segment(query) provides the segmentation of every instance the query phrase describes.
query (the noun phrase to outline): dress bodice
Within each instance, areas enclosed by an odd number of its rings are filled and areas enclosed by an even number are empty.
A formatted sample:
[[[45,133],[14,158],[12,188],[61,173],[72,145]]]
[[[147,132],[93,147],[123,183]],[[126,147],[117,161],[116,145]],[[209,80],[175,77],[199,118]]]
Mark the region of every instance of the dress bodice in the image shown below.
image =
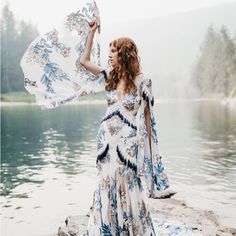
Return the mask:
[[[140,106],[141,100],[141,84],[143,77],[142,73],[139,79],[138,77],[135,82],[135,83],[137,87],[137,91],[135,92],[128,93],[121,96],[118,95],[117,90],[118,89],[114,89],[110,91],[106,91],[107,108],[107,112],[111,113],[110,112],[115,110],[120,109],[126,114],[134,118],[136,115]]]
[[[111,91],[106,91],[106,95],[107,107],[106,113],[101,122],[102,122],[104,126],[108,128],[108,133],[110,133],[112,137],[113,136],[122,130],[126,130],[127,125],[131,128],[129,129],[128,129],[131,133],[135,131],[136,133],[137,129],[137,119],[136,119],[141,103],[142,95],[141,97],[141,92],[142,82],[144,78],[143,74],[141,74],[137,79],[136,77],[135,83],[137,88],[137,92],[133,92],[127,93],[121,96],[118,95],[117,90],[118,89],[109,90]]]

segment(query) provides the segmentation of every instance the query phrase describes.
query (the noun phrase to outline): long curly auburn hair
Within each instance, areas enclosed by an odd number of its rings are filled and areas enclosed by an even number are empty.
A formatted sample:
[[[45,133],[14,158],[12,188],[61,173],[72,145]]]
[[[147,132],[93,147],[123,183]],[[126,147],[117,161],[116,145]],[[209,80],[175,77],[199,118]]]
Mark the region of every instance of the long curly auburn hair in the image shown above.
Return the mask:
[[[126,37],[122,37],[115,40],[110,43],[110,47],[111,46],[115,47],[118,53],[117,55],[118,57],[118,65],[114,67],[113,67],[108,76],[107,82],[105,88],[108,91],[118,88],[117,87],[118,82],[122,79],[124,79],[125,83],[124,93],[129,93],[138,91],[137,90],[137,88],[135,84],[135,79],[137,75],[141,73],[140,64],[140,59],[138,55],[138,51],[137,47],[135,43],[132,39]]]

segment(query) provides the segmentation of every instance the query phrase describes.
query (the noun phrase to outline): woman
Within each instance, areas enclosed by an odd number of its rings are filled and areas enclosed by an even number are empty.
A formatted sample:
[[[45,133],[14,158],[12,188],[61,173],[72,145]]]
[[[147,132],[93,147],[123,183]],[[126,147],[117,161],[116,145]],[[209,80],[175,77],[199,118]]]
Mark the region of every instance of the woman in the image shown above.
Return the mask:
[[[107,101],[107,111],[105,117],[102,119],[97,138],[97,164],[99,180],[97,189],[94,193],[87,233],[88,236],[109,235],[119,235],[150,236],[156,235],[153,225],[151,216],[146,206],[144,191],[140,176],[144,174],[150,196],[153,196],[157,190],[165,189],[169,186],[167,177],[164,173],[160,155],[157,150],[157,141],[155,120],[153,115],[152,108],[154,101],[151,90],[151,80],[145,78],[141,72],[137,47],[131,38],[119,38],[110,43],[109,56],[110,67],[106,69],[101,68],[90,61],[90,56],[93,42],[93,38],[97,27],[96,21],[91,21],[84,52],[80,59],[80,63],[88,70],[100,79],[102,74],[103,83]]]
[[[86,235],[93,236],[134,235],[132,236],[145,235],[149,236],[158,235],[191,235],[192,229],[164,219],[152,218],[145,203],[144,182],[149,197],[155,197],[170,186],[159,154],[156,124],[153,112],[154,98],[152,94],[152,81],[144,77],[141,72],[137,48],[133,40],[126,38],[120,38],[111,42],[109,54],[109,68],[105,69],[100,66],[100,45],[95,34],[100,32],[100,26],[96,32],[98,26],[96,22],[100,22],[99,11],[94,0],[85,1],[79,1],[83,6],[76,12],[68,14],[61,30],[55,29],[37,37],[29,46],[23,56],[20,63],[24,74],[24,86],[29,93],[35,96],[36,102],[42,109],[51,109],[76,100],[80,97],[89,94],[105,91],[107,103],[107,111],[101,122],[97,137],[97,151],[98,187],[94,193],[89,222]]]

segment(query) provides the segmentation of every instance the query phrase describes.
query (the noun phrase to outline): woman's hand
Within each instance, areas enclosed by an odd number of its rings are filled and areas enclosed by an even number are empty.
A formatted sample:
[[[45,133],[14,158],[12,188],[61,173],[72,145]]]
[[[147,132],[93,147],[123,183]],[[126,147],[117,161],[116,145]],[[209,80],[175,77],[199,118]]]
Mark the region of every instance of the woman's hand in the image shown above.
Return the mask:
[[[95,20],[91,20],[93,21],[89,22],[89,32],[95,33],[97,28],[98,28],[98,25],[96,21]]]

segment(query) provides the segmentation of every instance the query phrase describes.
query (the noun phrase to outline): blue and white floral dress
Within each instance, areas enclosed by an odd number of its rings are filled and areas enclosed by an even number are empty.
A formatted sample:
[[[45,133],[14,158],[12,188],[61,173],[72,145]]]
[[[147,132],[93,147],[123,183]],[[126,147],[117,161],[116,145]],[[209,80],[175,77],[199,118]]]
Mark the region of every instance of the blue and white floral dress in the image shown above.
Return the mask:
[[[118,98],[117,90],[106,91],[107,109],[106,113],[101,122],[97,137],[97,151],[98,187],[93,196],[93,204],[91,208],[88,230],[88,235],[128,235],[132,236],[145,235],[149,236],[156,235],[150,213],[146,205],[144,187],[140,176],[144,176],[147,188],[150,193],[168,188],[169,184],[157,147],[157,130],[152,108],[154,104],[154,98],[152,94],[152,80],[145,78],[142,73],[136,80],[137,91]],[[151,117],[150,121],[151,127],[151,153],[145,119],[144,108],[149,105]],[[109,72],[105,69],[98,77],[99,80],[103,80],[105,90],[105,81]]]
[[[152,217],[146,200],[147,195],[151,196],[156,194],[169,188],[169,183],[158,147],[157,125],[155,119],[153,111],[154,103],[154,98],[152,92],[152,80],[146,77],[142,74],[135,80],[137,91],[119,97],[116,89],[109,91],[105,91],[105,84],[106,80],[109,75],[108,69],[104,69],[97,77],[97,84],[104,90],[106,95],[107,107],[106,113],[101,121],[101,125],[98,131],[97,138],[97,158],[96,162],[98,171],[97,188],[94,192],[87,231],[85,235],[90,236],[172,236],[200,236],[199,232],[195,232],[191,227],[172,221],[164,219]],[[147,105],[150,112],[150,120],[146,121],[151,123],[151,137],[150,144],[146,125],[145,110]]]
[[[97,137],[97,154],[96,161],[98,173],[98,183],[96,191],[94,192],[88,227],[86,235],[93,236],[150,236],[191,235],[191,229],[187,227],[181,227],[163,219],[153,219],[145,202],[146,195],[155,194],[169,187],[169,183],[158,148],[157,127],[153,113],[154,99],[152,92],[152,80],[141,74],[136,79],[137,91],[118,98],[117,90],[105,91],[105,83],[109,73],[108,69],[104,69],[99,75],[95,76],[83,67],[79,62],[81,56],[84,50],[89,28],[88,21],[95,19],[100,23],[99,12],[96,3],[92,0],[81,1],[84,5],[76,12],[69,13],[61,30],[54,29],[48,33],[38,36],[29,46],[21,60],[21,66],[24,73],[24,84],[27,91],[35,96],[36,102],[42,109],[51,109],[73,101],[85,95],[104,91],[106,95],[107,111],[101,122]],[[100,47],[98,39],[99,33],[96,33],[93,43],[91,59],[95,64],[100,65]],[[151,130],[151,143],[149,143],[144,110],[149,105]]]

